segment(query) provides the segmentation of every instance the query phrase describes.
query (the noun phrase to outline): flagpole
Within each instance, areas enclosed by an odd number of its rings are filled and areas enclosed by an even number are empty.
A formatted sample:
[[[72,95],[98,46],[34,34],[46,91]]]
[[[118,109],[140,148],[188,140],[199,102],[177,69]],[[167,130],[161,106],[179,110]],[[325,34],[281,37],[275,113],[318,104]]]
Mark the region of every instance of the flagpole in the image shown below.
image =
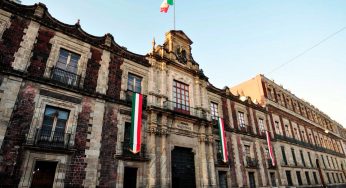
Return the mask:
[[[176,2],[177,1],[173,0],[174,4],[174,19],[173,17],[174,23],[174,31],[176,28],[176,26],[175,13]]]

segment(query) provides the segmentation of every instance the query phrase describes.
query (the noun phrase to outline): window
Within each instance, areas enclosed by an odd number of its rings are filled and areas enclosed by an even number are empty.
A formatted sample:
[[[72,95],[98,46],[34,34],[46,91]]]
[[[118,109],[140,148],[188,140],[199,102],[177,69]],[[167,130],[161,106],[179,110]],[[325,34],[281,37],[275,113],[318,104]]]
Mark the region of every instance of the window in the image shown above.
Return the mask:
[[[331,183],[332,183],[330,178],[330,174],[329,173],[325,173],[327,174],[328,182]]]
[[[315,184],[319,184],[317,177],[317,176],[316,172],[313,172],[313,176],[314,178]]]
[[[285,124],[285,128],[286,134],[289,138],[290,136],[291,138],[289,128],[287,124]]]
[[[279,122],[277,121],[275,121],[275,126],[276,132],[280,133],[280,131]]]
[[[251,156],[250,151],[250,145],[244,145],[245,151],[245,153],[246,157],[250,157]]]
[[[125,128],[124,133],[124,142],[128,142],[129,144],[130,140],[131,128],[131,123],[129,122],[125,122],[125,125],[124,130]]]
[[[328,167],[331,168],[329,157],[327,156]]]
[[[213,102],[211,102],[210,105],[211,111],[211,115],[212,119],[217,119],[218,115],[219,117],[218,112],[218,104]]]
[[[286,157],[285,150],[284,146],[281,146],[282,155],[284,164],[287,165],[288,165]]]
[[[270,172],[271,185],[272,187],[276,187],[276,182],[275,173],[274,172]]]
[[[297,162],[294,149],[292,147],[291,149],[292,155],[295,167],[296,165],[297,167]]]
[[[81,56],[77,54],[61,48],[60,51],[59,57],[55,67],[52,69],[52,73],[51,77],[52,79],[57,81],[68,85],[77,86],[79,85],[80,77],[77,73],[78,67],[78,62]]]
[[[308,156],[311,168],[312,167],[313,167],[311,156],[309,151],[308,153]]]
[[[132,74],[128,74],[128,77],[127,90],[138,93],[141,93],[141,86],[142,78],[134,75]]]
[[[75,73],[76,75],[78,68],[78,62],[80,58],[80,55],[69,51],[65,49],[61,48],[60,51],[59,57],[57,62],[56,65],[57,68],[67,71],[71,73]]]
[[[302,185],[302,182],[301,175],[300,171],[296,171],[297,178],[299,186],[300,185]]]
[[[300,150],[300,154],[303,166],[306,167],[305,161],[304,158],[303,152],[304,151]]]
[[[45,110],[44,115],[42,126],[40,134],[41,140],[43,139],[47,141],[51,141],[64,142],[64,138],[66,125],[69,115],[69,111],[67,110],[62,109],[50,106],[47,106]]]
[[[189,106],[189,86],[183,83],[176,81],[174,81],[173,84],[173,97],[175,110],[178,110],[188,112],[190,111]]]
[[[326,167],[325,161],[323,155],[321,155],[322,160],[325,168],[326,168]]]
[[[308,186],[309,185],[311,185],[311,183],[309,173],[310,172],[306,171],[305,174]]]
[[[288,186],[292,186],[293,185],[292,181],[291,172],[290,171],[286,171],[286,175],[287,181]]]
[[[238,111],[239,125],[241,128],[245,128],[245,122],[244,113],[239,111]]]
[[[336,174],[332,173],[333,182],[336,183],[335,175]]]
[[[269,150],[268,148],[265,148],[265,154],[267,159],[270,159],[270,155]]]
[[[265,129],[264,125],[264,121],[261,117],[259,120],[259,126],[260,132],[264,133]]]

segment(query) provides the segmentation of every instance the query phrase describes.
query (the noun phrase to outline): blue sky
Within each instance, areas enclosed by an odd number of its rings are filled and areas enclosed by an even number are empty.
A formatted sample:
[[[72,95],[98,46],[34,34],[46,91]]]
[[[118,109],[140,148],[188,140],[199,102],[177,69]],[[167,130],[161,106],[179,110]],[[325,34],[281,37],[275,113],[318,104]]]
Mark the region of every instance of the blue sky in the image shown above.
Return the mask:
[[[193,40],[192,51],[194,58],[209,78],[210,82],[219,87],[236,85],[261,73],[288,89],[297,96],[313,104],[332,118],[345,126],[346,122],[346,30],[344,30],[304,55],[280,69],[270,73],[274,69],[315,44],[329,35],[346,26],[346,0],[246,0],[220,0],[216,1],[178,0],[176,4],[176,29],[182,30]],[[63,22],[73,24],[79,19],[83,29],[93,35],[101,36],[107,33],[111,33],[118,44],[135,53],[146,54],[151,48],[151,42],[154,36],[158,45],[162,44],[164,39],[164,33],[173,28],[173,10],[171,6],[167,14],[158,12],[162,0],[148,0],[144,1],[132,0],[104,0],[100,1],[92,0],[40,0],[46,5],[53,16]],[[22,0],[22,4],[30,5],[39,2],[35,0]]]

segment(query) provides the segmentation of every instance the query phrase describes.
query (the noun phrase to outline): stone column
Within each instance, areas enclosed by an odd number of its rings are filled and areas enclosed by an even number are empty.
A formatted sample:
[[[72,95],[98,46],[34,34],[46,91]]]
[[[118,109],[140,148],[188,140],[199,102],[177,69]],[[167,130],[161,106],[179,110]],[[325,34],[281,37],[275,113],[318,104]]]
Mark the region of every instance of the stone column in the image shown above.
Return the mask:
[[[201,166],[201,180],[202,186],[200,187],[207,187],[208,185],[208,174],[207,163],[206,154],[205,137],[205,128],[206,127],[202,126],[200,128],[200,151],[199,155]]]
[[[161,131],[161,137],[162,135],[161,142],[161,153],[160,164],[161,170],[160,168],[161,178],[161,187],[168,187],[168,180],[167,175],[168,175],[167,154],[167,129],[165,128],[164,127]]]
[[[208,129],[208,161],[209,175],[211,180],[210,185],[211,183],[211,187],[217,187],[216,177],[216,173],[215,169],[214,160],[213,140],[212,133],[212,129],[210,126],[206,129]]]
[[[148,146],[147,144],[149,158],[150,158],[148,170],[148,186],[149,188],[157,186],[156,185],[156,135],[155,135],[157,127],[156,122],[156,114],[150,114],[148,136]]]

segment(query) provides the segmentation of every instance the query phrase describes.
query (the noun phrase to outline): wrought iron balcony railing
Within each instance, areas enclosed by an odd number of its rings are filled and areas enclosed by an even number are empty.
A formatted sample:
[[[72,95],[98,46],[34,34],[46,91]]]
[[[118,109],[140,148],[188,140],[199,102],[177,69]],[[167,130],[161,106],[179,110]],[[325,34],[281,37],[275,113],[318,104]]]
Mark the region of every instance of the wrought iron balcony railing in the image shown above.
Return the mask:
[[[267,159],[268,168],[271,169],[276,168],[276,166],[274,166],[271,159],[269,159],[271,158]]]
[[[51,73],[51,79],[55,81],[56,82],[63,84],[67,86],[74,87],[78,87],[80,84],[81,76],[71,72],[55,67],[53,67]]]
[[[184,104],[177,103],[173,101],[165,101],[164,103],[163,101],[163,106],[165,109],[174,111],[177,113],[182,114],[189,115],[197,117],[208,120],[211,120],[211,115],[203,110],[198,108],[194,108]]]
[[[134,92],[129,90],[127,90],[126,93],[126,103],[128,104],[132,104],[132,97]],[[143,108],[144,110],[147,106],[147,96],[145,95],[143,95]]]
[[[309,143],[289,137],[278,134],[275,134],[275,138],[279,140],[288,141],[286,142],[294,143],[294,144],[309,148],[314,150],[327,153],[338,156],[342,157],[346,156],[344,154],[334,151],[330,149],[325,148],[320,146]]]
[[[258,168],[258,160],[254,158],[248,157],[246,157],[246,167],[249,168]]]
[[[135,154],[130,151],[130,142],[129,140],[127,141],[122,142],[122,152],[121,157],[126,159],[133,160],[148,160],[147,152],[145,144],[141,144],[141,148],[140,152],[139,152]]]
[[[62,149],[72,149],[73,145],[71,141],[71,135],[70,133],[66,133],[63,131],[55,131],[44,129],[36,129],[33,131],[27,136],[26,145],[32,146],[36,146],[42,148],[46,148],[55,149],[53,148]]]

